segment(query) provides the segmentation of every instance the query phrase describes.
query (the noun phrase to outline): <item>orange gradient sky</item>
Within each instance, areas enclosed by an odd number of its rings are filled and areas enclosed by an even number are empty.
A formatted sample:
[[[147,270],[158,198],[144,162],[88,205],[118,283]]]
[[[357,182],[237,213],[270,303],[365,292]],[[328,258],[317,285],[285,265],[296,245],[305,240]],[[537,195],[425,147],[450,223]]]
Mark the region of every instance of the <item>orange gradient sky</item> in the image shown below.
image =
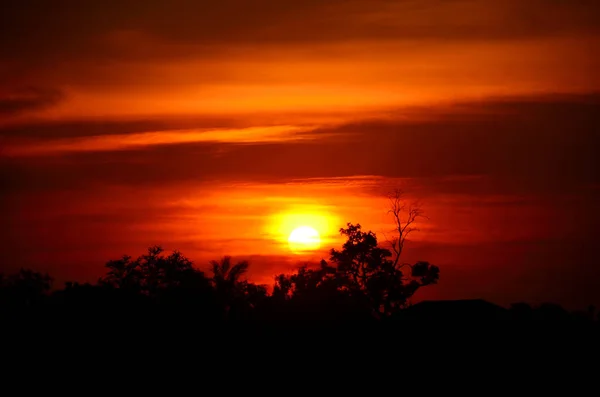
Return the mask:
[[[5,2],[0,17],[0,161],[1,270],[10,271],[23,266],[50,272],[60,283],[69,280],[93,281],[102,274],[104,261],[125,254],[138,255],[151,243],[182,251],[200,266],[225,254],[251,260],[251,279],[269,284],[276,273],[289,271],[302,262],[319,260],[342,241],[337,230],[348,222],[360,223],[384,240],[391,229],[386,194],[399,187],[406,190],[408,199],[419,199],[428,216],[410,242],[406,260],[429,260],[442,268],[440,285],[423,292],[421,298],[484,298],[503,304],[516,301],[556,301],[579,307],[600,300],[593,282],[600,274],[596,243],[600,221],[597,151],[600,126],[600,56],[599,6],[597,1],[537,0],[410,0],[200,1],[67,1],[51,5],[41,0]],[[291,251],[286,238],[295,226],[315,227],[322,238],[320,250],[298,254]]]

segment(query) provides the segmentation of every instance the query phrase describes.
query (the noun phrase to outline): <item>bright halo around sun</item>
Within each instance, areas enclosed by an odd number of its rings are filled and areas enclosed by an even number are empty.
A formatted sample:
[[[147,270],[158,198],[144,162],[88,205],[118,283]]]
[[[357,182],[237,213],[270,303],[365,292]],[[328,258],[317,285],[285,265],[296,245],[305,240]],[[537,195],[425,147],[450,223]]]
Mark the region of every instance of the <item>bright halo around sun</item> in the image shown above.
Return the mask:
[[[321,241],[320,236],[317,230],[309,226],[301,226],[294,229],[290,234],[288,238],[288,242],[291,250],[295,252],[307,251],[311,251],[316,250],[320,248]]]

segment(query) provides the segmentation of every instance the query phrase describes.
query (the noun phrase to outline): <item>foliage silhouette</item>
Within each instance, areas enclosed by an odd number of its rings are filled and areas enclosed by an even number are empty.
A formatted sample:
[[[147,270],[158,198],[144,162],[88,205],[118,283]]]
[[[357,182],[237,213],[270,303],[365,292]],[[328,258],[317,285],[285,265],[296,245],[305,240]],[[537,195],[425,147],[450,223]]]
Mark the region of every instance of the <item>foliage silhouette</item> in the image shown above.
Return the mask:
[[[347,237],[341,251],[331,249],[331,261],[337,265],[337,274],[343,280],[344,286],[354,293],[364,293],[376,312],[387,315],[406,306],[409,300],[420,287],[437,283],[439,276],[439,268],[426,262],[418,262],[413,265],[399,263],[397,254],[392,260],[392,253],[387,249],[378,247],[377,236],[371,231],[363,232],[360,224],[355,225],[348,223],[347,227],[340,230],[341,234]],[[403,269],[410,268],[410,274],[406,275]]]
[[[106,266],[109,270],[104,278],[99,279],[100,284],[110,287],[132,290],[153,297],[158,296],[161,292],[171,288],[190,286],[194,284],[194,280],[199,281],[203,278],[203,273],[194,268],[191,261],[176,250],[167,256],[163,255],[164,250],[159,246],[151,246],[146,254],[141,256],[134,260],[129,256],[124,256],[120,259],[107,262]]]
[[[360,224],[355,225],[348,223],[346,227],[339,230],[347,239],[341,250],[331,249],[330,264],[323,260],[318,269],[300,268],[296,274],[288,275],[280,274],[275,279],[273,297],[280,299],[305,299],[306,294],[314,298],[319,297],[331,301],[333,295],[344,299],[364,308],[369,307],[375,316],[388,315],[407,306],[410,298],[420,287],[436,283],[439,278],[439,268],[426,262],[419,262],[413,265],[401,264],[392,259],[392,253],[387,249],[379,247],[376,235],[372,231],[364,232]],[[404,275],[403,268],[411,269],[409,275]]]
[[[40,273],[29,269],[20,269],[17,273],[7,276],[0,273],[0,303],[6,306],[27,307],[35,306],[45,299],[46,295],[52,286],[52,278],[47,274]]]
[[[67,283],[63,289],[51,291],[52,280],[49,275],[23,269],[12,275],[0,277],[0,310],[4,319],[21,334],[25,329],[40,329],[44,323],[61,334],[75,337],[92,329],[115,338],[127,330],[127,335],[143,335],[153,330],[164,340],[173,343],[186,335],[210,334],[213,341],[224,340],[233,345],[250,335],[277,338],[297,331],[305,335],[320,335],[324,338],[342,338],[354,335],[368,345],[386,341],[386,346],[400,349],[399,334],[418,340],[434,330],[461,330],[461,336],[484,330],[502,330],[505,336],[518,335],[520,339],[531,342],[537,335],[558,330],[572,330],[581,339],[592,334],[598,340],[599,325],[593,306],[582,314],[570,313],[557,305],[547,304],[533,307],[525,303],[514,304],[507,309],[482,301],[451,301],[411,303],[411,299],[420,288],[438,283],[440,268],[425,261],[408,264],[400,260],[408,230],[415,230],[409,217],[409,227],[398,232],[404,236],[390,240],[392,249],[381,247],[374,232],[363,230],[362,225],[349,223],[339,231],[346,239],[340,248],[331,250],[328,260],[321,260],[318,266],[304,265],[291,274],[279,274],[275,278],[270,294],[266,285],[258,285],[245,278],[250,265],[247,261],[235,261],[229,256],[209,262],[208,276],[177,250],[168,254],[159,246],[151,246],[146,253],[134,259],[130,255],[106,262],[106,274],[95,284]]]
[[[211,282],[217,298],[221,303],[224,316],[232,317],[245,315],[249,309],[253,309],[257,304],[267,296],[267,289],[265,286],[257,285],[241,279],[247,271],[249,267],[249,261],[242,261],[232,265],[232,258],[229,256],[225,256],[219,261],[214,260],[210,262],[212,275]]]

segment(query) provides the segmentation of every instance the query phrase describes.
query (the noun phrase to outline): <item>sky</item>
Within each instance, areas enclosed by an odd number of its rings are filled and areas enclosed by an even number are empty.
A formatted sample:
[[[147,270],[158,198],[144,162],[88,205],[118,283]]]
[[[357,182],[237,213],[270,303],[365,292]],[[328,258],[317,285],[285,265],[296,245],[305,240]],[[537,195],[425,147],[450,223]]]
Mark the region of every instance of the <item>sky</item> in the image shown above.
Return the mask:
[[[342,245],[338,230],[350,221],[376,232],[383,245],[393,230],[386,195],[400,187],[409,201],[418,200],[427,216],[406,245],[405,261],[427,260],[441,267],[440,284],[417,293],[416,299],[484,298],[500,304],[553,301],[577,309],[600,303],[599,276],[600,179],[596,154],[600,140],[600,24],[600,4],[595,0],[397,0],[195,1],[5,0],[0,7],[0,227],[0,272],[26,267],[51,273],[59,284],[69,280],[93,282],[104,273],[103,263],[127,253],[136,257],[152,244],[183,251],[200,268],[224,255],[251,260],[250,279],[260,283],[271,283],[275,274],[292,271],[298,265],[328,257],[328,249]],[[286,238],[295,227],[304,225],[315,227],[322,239],[317,251],[292,252]]]

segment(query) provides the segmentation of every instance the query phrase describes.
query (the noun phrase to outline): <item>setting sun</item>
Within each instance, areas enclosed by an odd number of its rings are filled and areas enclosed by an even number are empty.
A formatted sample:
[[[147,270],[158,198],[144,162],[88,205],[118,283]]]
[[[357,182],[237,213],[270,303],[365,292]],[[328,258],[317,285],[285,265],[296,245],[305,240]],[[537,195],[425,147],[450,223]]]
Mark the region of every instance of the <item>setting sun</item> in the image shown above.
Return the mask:
[[[282,254],[291,252],[295,254],[317,254],[320,250],[334,246],[337,242],[338,234],[336,231],[339,225],[344,223],[336,213],[330,212],[326,206],[311,205],[299,202],[302,200],[294,200],[299,203],[296,204],[294,209],[284,210],[280,212],[272,214],[271,219],[265,223],[265,235],[270,237]]]
[[[304,251],[315,250],[320,248],[320,244],[321,240],[318,231],[311,227],[307,226],[300,226],[293,230],[289,235],[288,242],[292,251]]]

